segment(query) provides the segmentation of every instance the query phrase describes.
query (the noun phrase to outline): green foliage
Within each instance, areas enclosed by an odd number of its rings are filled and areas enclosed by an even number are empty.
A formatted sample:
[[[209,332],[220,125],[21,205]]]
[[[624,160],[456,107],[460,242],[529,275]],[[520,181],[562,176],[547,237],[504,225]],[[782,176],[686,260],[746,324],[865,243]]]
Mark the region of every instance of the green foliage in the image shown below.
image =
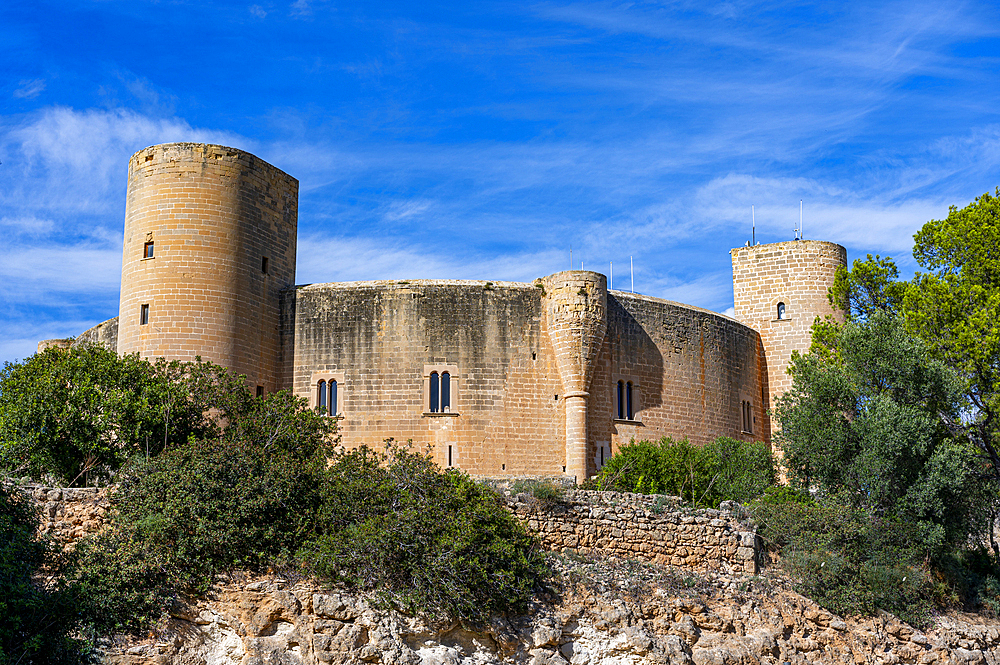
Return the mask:
[[[332,421],[309,410],[305,402],[283,392],[246,400],[242,411],[229,409],[230,425],[221,438],[184,444],[131,467],[112,499],[116,512],[112,527],[79,546],[74,577],[87,601],[84,610],[95,630],[102,633],[124,630],[135,633],[146,628],[176,591],[205,589],[216,573],[237,568],[254,569],[276,562],[289,561],[312,528],[320,498],[319,487],[327,458]]]
[[[901,309],[908,285],[898,281],[898,270],[893,260],[889,257],[884,258],[868,254],[865,260],[856,259],[850,271],[845,267],[838,268],[829,296],[831,305],[847,313],[848,319],[863,321],[876,314],[891,315],[898,314]]]
[[[131,456],[152,456],[167,448],[187,441],[190,436],[205,437],[218,433],[217,421],[204,415],[210,405],[217,407],[222,416],[239,405],[232,403],[241,391],[234,386],[238,380],[219,366],[199,361],[194,363],[167,362],[160,359],[153,365],[135,355],[121,357],[101,345],[66,349],[50,348],[18,364],[6,363],[0,374],[0,470],[13,475],[49,476],[52,481],[62,484],[109,480]]]
[[[666,437],[656,443],[644,441],[624,445],[605,465],[595,483],[597,489],[625,491],[652,494],[673,494],[693,503],[717,507],[722,500],[733,500],[743,503],[750,501],[775,482],[775,463],[766,445],[759,442],[749,442],[723,437],[703,447],[692,446],[686,439],[678,442]]]
[[[322,485],[323,502],[316,528],[321,532],[304,546],[299,556],[309,568],[326,577],[362,591],[374,591],[387,604],[409,611],[479,623],[499,612],[525,610],[529,597],[545,575],[544,563],[532,540],[491,489],[472,481],[467,475],[451,468],[443,472],[427,457],[396,446],[391,446],[381,455],[364,448],[340,455],[329,469]]]
[[[364,448],[350,453],[332,451],[328,445],[330,420],[317,415],[300,402],[278,394],[259,400],[221,439],[185,444],[133,467],[112,500],[118,511],[109,528],[79,545],[72,579],[80,592],[81,610],[90,629],[99,635],[122,631],[137,634],[147,630],[177,593],[203,590],[220,571],[296,565],[323,578],[375,594],[399,609],[480,622],[496,612],[523,608],[545,571],[534,543],[493,492],[453,469],[444,473],[426,457],[393,446],[383,455]]]
[[[776,437],[784,452],[783,461],[793,482],[802,487],[815,486],[827,493],[840,493],[851,507],[881,519],[906,521],[920,528],[929,554],[940,553],[945,546],[965,541],[971,533],[985,533],[990,520],[991,496],[976,479],[978,464],[973,448],[953,438],[941,415],[957,418],[961,407],[959,384],[952,372],[932,356],[924,343],[906,333],[901,320],[875,311],[864,320],[851,321],[836,329],[836,354],[793,355],[791,370],[794,380],[793,388],[777,400],[776,414],[782,429]]]
[[[949,419],[949,426],[977,446],[994,480],[1000,484],[1000,451],[997,443],[1000,432],[1000,279],[1000,187],[993,197],[987,192],[961,210],[951,206],[946,220],[930,220],[915,236],[914,256],[921,267],[932,272],[916,275],[906,294],[904,308],[908,328],[925,340],[937,357],[960,373],[964,381],[969,410],[965,419]]]
[[[526,479],[513,482],[510,489],[513,495],[527,493],[540,504],[549,505],[559,502],[563,497],[565,493],[565,489],[554,482],[547,480],[542,480]]]
[[[44,566],[48,572],[58,572],[59,561],[47,544],[36,539],[37,518],[27,497],[16,490],[0,484],[0,665],[12,665],[18,663],[77,663],[82,653],[82,645],[71,637],[76,626],[76,618],[70,594],[62,586],[47,586],[37,577]]]
[[[785,493],[772,492],[765,499],[755,502],[753,512],[759,526],[759,534],[776,547],[780,547],[786,568],[796,581],[797,590],[838,614],[872,614],[879,610],[892,612],[904,620],[919,625],[925,624],[936,599],[934,586],[924,560],[919,531],[912,523],[874,518],[864,511],[852,508],[842,497],[828,497],[817,501],[807,500],[793,492]]]

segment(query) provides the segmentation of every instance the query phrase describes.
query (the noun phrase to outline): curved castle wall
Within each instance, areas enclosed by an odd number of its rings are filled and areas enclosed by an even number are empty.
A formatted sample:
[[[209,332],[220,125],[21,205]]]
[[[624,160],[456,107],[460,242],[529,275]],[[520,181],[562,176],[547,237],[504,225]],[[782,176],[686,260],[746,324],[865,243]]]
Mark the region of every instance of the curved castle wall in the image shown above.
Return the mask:
[[[573,270],[530,284],[472,281],[391,281],[315,284],[287,292],[283,307],[286,355],[294,358],[290,381],[295,392],[317,404],[319,380],[337,379],[339,424],[343,445],[379,447],[385,437],[412,442],[417,450],[431,449],[438,463],[485,475],[593,475],[622,443],[668,435],[701,444],[723,435],[767,441],[768,431],[743,432],[741,404],[746,401],[761,410],[759,336],[753,330],[725,316],[668,301],[604,290],[603,275]],[[448,412],[432,412],[428,404],[427,380],[431,372],[448,370],[451,378],[452,404]],[[622,377],[635,387],[635,413],[632,419],[615,418],[615,386]]]
[[[249,153],[217,145],[179,143],[154,146],[137,152],[130,159],[125,223],[118,344],[119,354],[138,352],[142,357],[192,360],[197,355],[246,375],[249,384],[270,391],[280,388],[279,292],[294,285],[298,181]]]

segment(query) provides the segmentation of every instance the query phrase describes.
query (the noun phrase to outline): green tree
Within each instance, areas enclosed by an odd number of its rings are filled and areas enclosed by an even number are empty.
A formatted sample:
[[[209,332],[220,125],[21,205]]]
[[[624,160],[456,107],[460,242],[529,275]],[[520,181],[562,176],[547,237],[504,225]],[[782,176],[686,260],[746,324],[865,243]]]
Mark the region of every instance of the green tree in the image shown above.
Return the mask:
[[[895,520],[919,526],[928,554],[944,552],[947,546],[966,541],[970,534],[985,535],[989,527],[990,494],[975,477],[980,465],[971,446],[949,430],[946,423],[959,417],[962,407],[961,381],[924,343],[906,332],[902,319],[875,309],[862,320],[855,319],[834,328],[832,352],[792,356],[793,387],[777,400],[776,415],[782,426],[777,437],[784,451],[784,463],[794,483],[841,495],[852,507],[876,519]]]
[[[914,256],[921,267],[931,272],[917,274],[905,294],[904,309],[908,328],[925,340],[936,356],[962,374],[968,405],[959,416],[946,419],[953,432],[970,440],[978,449],[990,477],[1000,486],[1000,452],[998,446],[1000,407],[1000,187],[994,195],[984,194],[964,208],[951,207],[945,220],[930,220],[915,236]]]
[[[220,425],[231,413],[247,408],[248,395],[240,379],[218,366],[200,361],[188,363],[158,359],[153,365],[135,355],[121,356],[99,345],[68,349],[50,348],[18,364],[6,363],[0,374],[0,469],[10,474],[51,475],[55,482],[70,484],[110,478],[131,456],[152,456],[169,447],[187,441],[189,437],[208,437],[219,434]]]

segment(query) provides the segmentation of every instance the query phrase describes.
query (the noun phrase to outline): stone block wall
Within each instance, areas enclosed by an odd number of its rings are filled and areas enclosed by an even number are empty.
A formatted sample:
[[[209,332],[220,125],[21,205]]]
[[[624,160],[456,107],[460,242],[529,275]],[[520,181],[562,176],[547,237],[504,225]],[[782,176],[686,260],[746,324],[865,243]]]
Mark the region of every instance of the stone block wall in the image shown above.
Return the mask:
[[[542,503],[526,494],[508,496],[508,502],[515,515],[536,535],[545,549],[557,551],[572,549],[582,552],[650,561],[656,563],[723,573],[756,573],[759,549],[755,528],[739,521],[730,510],[690,509],[683,506],[678,498],[580,490],[570,490],[558,501]]]
[[[318,378],[339,374],[343,377],[338,389],[339,432],[346,447],[365,445],[380,450],[383,438],[392,437],[401,442],[412,440],[417,450],[431,449],[438,464],[456,466],[480,475],[564,473],[564,397],[554,353],[542,328],[542,290],[532,285],[502,282],[436,280],[339,283],[304,286],[287,295],[284,305],[285,340],[293,347],[285,353],[294,358],[292,385],[294,392],[316,404]],[[427,401],[427,381],[433,368],[450,368],[452,401],[449,413],[431,413]]]
[[[631,440],[657,440],[662,437],[687,438],[696,445],[703,445],[721,436],[769,442],[770,432],[761,416],[764,412],[758,334],[752,329],[728,317],[703,309],[631,293],[613,292],[608,297],[608,324],[606,342],[597,361],[591,388],[591,459],[600,465],[600,446],[606,446],[605,459]],[[636,414],[633,422],[616,418],[616,385],[619,380],[634,383]],[[742,401],[750,402],[757,417],[757,425],[744,432],[741,416]]]
[[[521,283],[441,280],[360,282],[308,285],[286,292],[282,310],[284,355],[294,360],[288,381],[296,394],[317,402],[317,381],[338,376],[339,426],[344,445],[379,447],[385,437],[412,441],[419,450],[429,447],[440,465],[452,464],[476,475],[593,475],[622,443],[671,436],[702,444],[722,435],[768,441],[766,426],[745,433],[741,426],[741,401],[753,402],[755,413],[763,413],[758,333],[730,318],[704,310],[644,296],[603,291],[603,280],[599,274],[574,271],[535,285]],[[451,373],[453,403],[451,413],[428,413],[426,385],[430,369],[447,367]],[[636,386],[636,417],[630,421],[615,418],[615,382],[624,376]],[[567,282],[576,279],[565,295],[577,298],[556,316],[547,307],[558,294],[553,282]],[[567,420],[585,407],[585,415],[568,421],[587,432],[581,461],[578,437],[567,438]],[[552,330],[560,315],[570,319],[576,315],[602,320]]]
[[[45,536],[50,536],[64,547],[70,547],[83,537],[98,530],[101,525],[108,510],[107,488],[59,488],[28,484],[15,486],[31,497],[39,511],[40,524],[38,532]]]

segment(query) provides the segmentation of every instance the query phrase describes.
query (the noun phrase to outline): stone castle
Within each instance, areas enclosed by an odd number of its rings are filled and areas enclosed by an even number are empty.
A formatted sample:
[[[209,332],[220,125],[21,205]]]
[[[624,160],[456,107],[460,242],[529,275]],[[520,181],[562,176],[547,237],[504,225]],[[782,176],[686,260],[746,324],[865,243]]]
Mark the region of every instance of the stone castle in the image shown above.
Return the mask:
[[[377,281],[295,285],[298,180],[247,152],[216,145],[176,143],[149,147],[130,157],[119,316],[84,332],[74,343],[102,342],[121,353],[192,361],[196,355],[244,374],[257,395],[288,388],[337,421],[344,446],[379,445],[387,436],[430,449],[438,463],[486,476],[565,475],[581,480],[594,474],[623,442],[669,436],[702,444],[721,436],[770,442],[769,408],[790,383],[786,370],[792,350],[807,350],[814,318],[835,314],[826,298],[837,268],[846,264],[846,249],[833,243],[801,240],[732,249],[736,319],[692,306],[607,288],[604,274],[572,269],[526,283],[454,280]],[[38,347],[69,344],[69,340],[47,340]]]

